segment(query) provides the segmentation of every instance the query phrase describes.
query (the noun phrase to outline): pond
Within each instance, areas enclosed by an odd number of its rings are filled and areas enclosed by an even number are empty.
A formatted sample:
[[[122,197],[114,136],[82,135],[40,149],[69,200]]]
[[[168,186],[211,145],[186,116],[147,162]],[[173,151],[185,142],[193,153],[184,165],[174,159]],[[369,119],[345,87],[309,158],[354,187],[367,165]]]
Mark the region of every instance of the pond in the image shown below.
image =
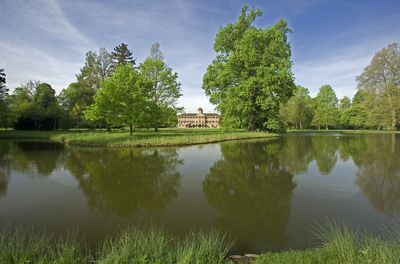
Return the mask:
[[[50,232],[62,234],[74,230],[82,230],[87,239],[99,239],[125,227],[150,222],[157,225],[161,225],[174,234],[182,234],[194,229],[206,229],[214,227],[224,230],[235,239],[234,253],[255,253],[267,250],[301,249],[313,246],[313,229],[317,223],[323,223],[330,219],[373,231],[395,220],[400,210],[400,134],[382,134],[348,135],[337,133],[298,133],[271,140],[235,141],[175,148],[83,148],[69,147],[45,141],[0,141],[0,222],[33,227]]]

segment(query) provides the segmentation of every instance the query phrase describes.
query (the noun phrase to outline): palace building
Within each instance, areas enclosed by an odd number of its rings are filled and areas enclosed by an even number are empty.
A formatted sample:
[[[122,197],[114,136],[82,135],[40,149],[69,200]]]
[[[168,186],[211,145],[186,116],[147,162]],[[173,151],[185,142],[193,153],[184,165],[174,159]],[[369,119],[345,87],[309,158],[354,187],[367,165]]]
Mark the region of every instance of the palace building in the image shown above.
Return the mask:
[[[220,115],[216,113],[203,113],[203,109],[202,108],[198,108],[196,113],[187,113],[179,114],[178,117],[178,128],[203,128],[201,127],[208,128],[217,128],[221,127],[219,125]]]

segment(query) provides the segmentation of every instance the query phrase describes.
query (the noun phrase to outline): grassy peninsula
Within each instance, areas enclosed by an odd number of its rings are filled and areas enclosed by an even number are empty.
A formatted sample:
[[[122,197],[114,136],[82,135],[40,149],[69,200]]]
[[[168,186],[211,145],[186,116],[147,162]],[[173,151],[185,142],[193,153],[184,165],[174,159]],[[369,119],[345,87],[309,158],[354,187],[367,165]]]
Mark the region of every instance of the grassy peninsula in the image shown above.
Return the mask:
[[[35,232],[31,230],[6,226],[0,232],[0,263],[7,263],[183,263],[249,263],[247,259],[229,256],[232,244],[223,233],[215,230],[192,232],[183,237],[177,237],[170,234],[163,229],[155,227],[145,228],[129,228],[112,237],[93,245],[89,246],[75,235],[64,237],[58,237]],[[293,250],[282,252],[260,254],[252,263],[256,264],[263,263],[294,263],[298,264],[315,263],[347,264],[370,263],[397,263],[400,256],[399,227],[387,228],[383,235],[379,236],[349,228],[345,226],[331,222],[323,227],[317,228],[316,237],[319,243],[316,248],[305,250]]]
[[[45,139],[76,146],[101,147],[130,147],[153,146],[175,146],[199,144],[210,143],[233,140],[277,137],[277,134],[262,132],[246,132],[243,130],[204,129],[160,129],[158,132],[139,130],[130,135],[127,131],[121,130],[111,132],[98,130],[96,131],[81,130],[63,131],[19,131],[15,130],[5,131],[0,131],[0,139],[14,139],[18,140],[25,139]]]

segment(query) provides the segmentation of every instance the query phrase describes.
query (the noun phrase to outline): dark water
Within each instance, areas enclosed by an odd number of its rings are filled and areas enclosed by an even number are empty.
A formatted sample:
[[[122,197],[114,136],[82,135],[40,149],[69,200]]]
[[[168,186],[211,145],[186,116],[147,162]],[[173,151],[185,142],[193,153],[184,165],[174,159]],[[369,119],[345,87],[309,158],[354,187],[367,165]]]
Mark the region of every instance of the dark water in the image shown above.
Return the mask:
[[[312,229],[315,223],[323,223],[330,218],[373,231],[394,220],[400,211],[400,135],[362,135],[346,136],[339,134],[296,134],[273,140],[240,141],[176,148],[126,149],[73,148],[53,143],[36,141],[0,141],[0,221],[31,226],[51,232],[64,233],[74,229],[84,230],[86,238],[94,240],[112,233],[124,227],[142,222],[162,225],[173,233],[182,234],[193,229],[217,227],[224,230],[237,240],[233,252],[244,253],[307,247],[312,246]]]

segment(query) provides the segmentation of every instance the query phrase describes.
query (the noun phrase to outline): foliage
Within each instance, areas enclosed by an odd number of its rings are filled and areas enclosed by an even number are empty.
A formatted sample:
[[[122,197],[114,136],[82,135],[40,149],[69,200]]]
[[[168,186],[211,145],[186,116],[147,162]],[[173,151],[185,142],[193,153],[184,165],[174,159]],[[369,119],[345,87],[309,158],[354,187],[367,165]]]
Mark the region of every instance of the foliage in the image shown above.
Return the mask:
[[[396,130],[397,126],[399,126],[400,108],[400,43],[392,43],[375,54],[371,62],[357,78],[359,90],[363,91],[366,109],[368,109],[368,119],[370,126],[382,129]]]
[[[172,71],[172,68],[167,66],[164,61],[164,58],[159,48],[160,44],[156,43],[152,45],[150,55],[139,67],[140,73],[143,77],[149,86],[148,95],[149,96],[148,101],[149,102],[151,111],[146,113],[147,115],[146,122],[148,126],[153,127],[157,130],[158,127],[162,127],[176,125],[167,122],[175,117],[176,117],[178,108],[176,107],[177,101],[181,95],[180,83],[177,81],[178,77],[177,73]]]
[[[9,90],[5,84],[6,84],[6,74],[4,73],[4,69],[0,69],[0,114],[1,112],[0,119],[0,127],[4,127],[7,129],[11,124],[11,108],[10,101]]]
[[[114,67],[120,64],[123,64],[128,63],[132,65],[135,65],[135,59],[133,59],[133,54],[131,50],[129,50],[128,45],[124,43],[121,43],[115,47],[111,54]]]
[[[136,69],[131,64],[127,63],[117,66],[113,75],[104,82],[102,89],[96,92],[94,102],[85,113],[87,119],[95,121],[104,119],[108,123],[114,125],[129,125],[131,129],[130,133],[132,134],[132,127],[142,127],[146,114],[151,112],[152,105],[147,104],[148,85],[143,80]]]
[[[289,99],[287,103],[283,104],[280,111],[281,115],[288,125],[294,127],[298,129],[309,128],[313,117],[314,111],[312,99],[309,94],[309,90],[308,89],[298,85],[295,90],[293,96]]]
[[[13,95],[11,96],[10,101],[13,108],[14,127],[17,129],[40,130],[46,130],[55,129],[59,126],[58,122],[62,115],[62,113],[55,95],[55,90],[49,85],[50,84],[30,81],[16,88]]]
[[[323,85],[320,89],[315,99],[315,112],[312,124],[320,129],[323,125],[327,130],[329,126],[336,126],[338,121],[338,112],[337,105],[338,101],[335,92],[330,85]]]
[[[340,127],[347,128],[347,127],[350,123],[350,115],[351,101],[349,97],[345,96],[339,101],[339,117],[338,124]]]
[[[236,23],[227,25],[221,28],[217,34],[214,44],[214,49],[217,54],[215,59],[208,67],[203,79],[203,89],[210,100],[222,114],[221,126],[235,128],[244,128],[248,130],[264,129],[275,131],[282,131],[282,123],[279,116],[279,105],[290,97],[294,89],[290,46],[287,40],[289,29],[286,22],[282,19],[271,27],[263,28],[256,28],[252,24],[257,17],[263,15],[260,9],[249,9],[245,4]]]
[[[59,97],[60,103],[64,111],[68,113],[69,121],[69,126],[82,127],[87,127],[95,124],[89,122],[84,116],[84,112],[93,102],[93,98],[96,91],[100,89],[105,79],[113,74],[114,65],[111,54],[104,48],[100,48],[98,53],[91,51],[87,52],[86,56],[85,65],[77,76],[77,81],[72,83],[60,93]]]

